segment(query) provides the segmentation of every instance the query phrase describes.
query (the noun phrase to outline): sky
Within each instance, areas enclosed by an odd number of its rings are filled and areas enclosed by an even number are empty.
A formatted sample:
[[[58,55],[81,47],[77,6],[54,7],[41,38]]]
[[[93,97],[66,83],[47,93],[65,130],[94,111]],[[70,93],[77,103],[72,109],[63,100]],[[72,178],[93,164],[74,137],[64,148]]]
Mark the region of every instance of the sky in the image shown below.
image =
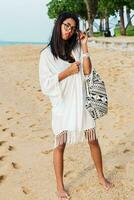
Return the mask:
[[[52,30],[53,24],[53,20],[50,20],[47,14],[47,8],[46,4],[51,1],[49,0],[0,0],[0,41],[12,41],[33,42],[47,42],[49,39]]]
[[[53,26],[53,20],[50,20],[47,14],[47,8],[46,4],[52,0],[0,0],[0,41],[8,41],[29,42],[48,42],[50,38]],[[112,19],[112,23],[116,24],[118,19],[114,19],[113,21]],[[134,17],[133,19],[133,24],[134,22]],[[134,15],[134,10],[133,13]]]

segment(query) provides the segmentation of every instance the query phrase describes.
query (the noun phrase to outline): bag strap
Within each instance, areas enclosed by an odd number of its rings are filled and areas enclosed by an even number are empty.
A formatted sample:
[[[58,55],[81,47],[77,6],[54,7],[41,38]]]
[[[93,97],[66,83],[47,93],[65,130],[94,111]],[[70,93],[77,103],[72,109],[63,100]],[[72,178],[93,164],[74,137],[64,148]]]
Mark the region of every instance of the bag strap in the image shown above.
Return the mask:
[[[90,76],[90,84],[93,84],[93,65],[91,68],[91,72],[89,76],[88,74],[86,80],[89,79]],[[81,61],[81,47],[80,45],[80,49],[78,58],[77,59],[74,51],[73,49],[72,51],[72,55],[74,56],[75,60],[77,60]],[[80,69],[81,70],[83,71],[81,66]],[[83,72],[81,73],[85,76]]]
[[[90,83],[93,84],[93,69],[94,71],[93,66],[91,66],[91,72],[89,76],[91,76]]]

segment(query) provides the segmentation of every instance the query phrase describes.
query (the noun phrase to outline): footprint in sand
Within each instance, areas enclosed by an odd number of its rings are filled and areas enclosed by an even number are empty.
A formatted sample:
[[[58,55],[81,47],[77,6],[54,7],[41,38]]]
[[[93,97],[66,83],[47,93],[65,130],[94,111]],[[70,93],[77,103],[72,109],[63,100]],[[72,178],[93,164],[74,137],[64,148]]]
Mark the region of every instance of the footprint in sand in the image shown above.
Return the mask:
[[[23,186],[22,185],[22,190],[25,194],[29,194],[30,192],[30,191],[27,187]]]
[[[125,145],[127,143],[123,142],[120,142],[119,145]]]
[[[116,166],[115,167],[115,168],[121,170],[126,168],[122,165],[118,165]]]
[[[21,168],[20,167],[17,163],[13,162],[11,164],[13,168],[17,169]]]
[[[13,119],[13,117],[9,117],[9,118],[6,119],[9,120]]]
[[[9,144],[8,150],[11,151],[15,149],[15,147],[14,147],[10,145]]]
[[[39,92],[41,92],[41,89],[36,90]]]
[[[44,151],[43,151],[40,153],[47,154],[48,154],[52,152],[54,150],[52,149]]]
[[[32,124],[28,127],[32,127],[36,126],[36,124]]]
[[[85,184],[82,184],[78,186],[75,190],[76,192],[80,192],[81,190],[85,189]]]
[[[68,159],[73,162],[76,160],[70,157]]]
[[[3,161],[6,156],[0,156],[0,161]]]
[[[65,173],[64,176],[65,177],[66,177],[74,171],[69,171]]]
[[[132,150],[126,149],[122,152],[125,153],[130,152]]]
[[[22,113],[16,112],[17,115],[20,115]]]
[[[6,176],[4,175],[0,175],[0,182],[1,184],[4,179],[5,181]]]
[[[17,80],[16,85],[20,85],[20,82],[18,81]]]
[[[42,136],[39,138],[44,139],[49,137],[47,134],[46,136]]]
[[[44,99],[40,99],[40,101],[44,101]]]
[[[32,132],[41,131],[45,130],[41,128],[42,129],[36,129],[32,130]],[[37,126],[37,128],[38,128],[38,127]]]
[[[2,131],[4,132],[9,128],[3,128]]]
[[[7,142],[5,141],[0,141],[0,146],[1,146],[5,143]]]
[[[11,137],[15,137],[15,133],[13,132],[10,133]]]
[[[9,113],[11,111],[7,111],[4,113]]]

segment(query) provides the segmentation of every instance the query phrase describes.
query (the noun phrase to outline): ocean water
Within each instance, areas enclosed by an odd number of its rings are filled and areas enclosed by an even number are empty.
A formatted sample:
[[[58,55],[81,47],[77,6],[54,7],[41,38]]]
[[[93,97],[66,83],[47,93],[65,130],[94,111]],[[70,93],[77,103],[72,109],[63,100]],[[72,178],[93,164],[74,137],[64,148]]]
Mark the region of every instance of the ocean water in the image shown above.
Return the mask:
[[[0,41],[0,46],[12,45],[21,44],[42,44],[43,45],[49,43],[47,42],[23,42],[19,41],[21,42],[17,41]]]

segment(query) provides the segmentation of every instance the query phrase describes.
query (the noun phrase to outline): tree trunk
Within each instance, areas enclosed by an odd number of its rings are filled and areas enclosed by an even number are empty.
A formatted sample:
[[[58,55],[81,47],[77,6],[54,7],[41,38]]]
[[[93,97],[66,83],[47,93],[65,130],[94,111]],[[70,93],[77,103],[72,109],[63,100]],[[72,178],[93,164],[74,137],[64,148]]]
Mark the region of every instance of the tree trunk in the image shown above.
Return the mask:
[[[121,35],[126,35],[126,32],[124,20],[124,10],[123,6],[119,9],[120,23],[120,29]]]
[[[85,4],[86,4],[87,12],[88,19],[89,31],[89,36],[93,36],[93,24],[95,16],[96,16],[98,4],[98,0],[84,0]]]
[[[103,20],[104,19],[100,18],[100,29],[99,27],[101,34],[103,30]]]
[[[94,18],[93,20],[90,16],[90,18],[88,18],[88,22],[89,30],[89,36],[91,36],[92,38],[93,34],[93,24]]]
[[[132,26],[132,24],[130,16],[130,8],[126,7],[126,11],[127,21],[128,25]]]
[[[105,30],[108,31],[109,31],[109,17],[107,16],[105,16]]]
[[[104,30],[104,20],[101,16],[100,19],[100,25],[99,30],[101,34],[101,36],[103,36]]]
[[[106,8],[105,13],[105,31],[109,31],[109,18],[108,13]]]

